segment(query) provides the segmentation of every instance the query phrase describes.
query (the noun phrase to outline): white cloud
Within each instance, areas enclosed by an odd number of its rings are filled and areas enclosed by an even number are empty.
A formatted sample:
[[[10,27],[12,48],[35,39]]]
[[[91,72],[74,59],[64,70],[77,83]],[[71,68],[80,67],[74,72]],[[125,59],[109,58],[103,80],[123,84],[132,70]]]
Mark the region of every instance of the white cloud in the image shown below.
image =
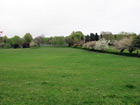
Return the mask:
[[[88,33],[92,32],[111,31],[111,32],[116,33],[123,31],[140,33],[139,26],[140,28],[139,18],[140,20],[140,12],[139,14],[140,6],[140,1],[138,0],[0,0],[0,5],[1,3],[0,10],[0,30],[4,31],[3,35],[7,35],[9,37],[13,37],[11,36],[18,35],[23,36],[25,33],[30,32],[34,37],[43,34],[45,34],[45,36],[68,35],[73,31],[75,30],[76,31],[80,30],[81,31],[85,34],[90,34]]]

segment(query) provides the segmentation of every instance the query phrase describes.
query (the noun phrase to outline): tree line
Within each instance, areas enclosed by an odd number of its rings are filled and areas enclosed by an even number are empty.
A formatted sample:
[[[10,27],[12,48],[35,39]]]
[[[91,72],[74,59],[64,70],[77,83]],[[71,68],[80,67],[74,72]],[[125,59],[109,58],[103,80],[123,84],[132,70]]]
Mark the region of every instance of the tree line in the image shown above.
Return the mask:
[[[113,34],[110,32],[101,32],[99,36],[98,33],[90,33],[90,35],[85,35],[80,31],[73,31],[70,35],[65,37],[63,36],[59,36],[49,37],[39,36],[35,38],[34,39],[30,33],[26,33],[22,39],[21,37],[17,35],[13,36],[15,37],[9,38],[6,36],[0,37],[0,47],[5,48],[25,48],[34,47],[38,47],[42,45],[46,45],[61,46],[67,46],[71,47],[71,46],[75,47],[79,46],[80,47],[91,49],[95,49],[104,50],[108,48],[110,46],[116,49],[120,50],[121,54],[125,49],[127,50],[131,53],[135,50],[140,48],[140,35],[134,34],[136,33],[121,32],[117,34]]]

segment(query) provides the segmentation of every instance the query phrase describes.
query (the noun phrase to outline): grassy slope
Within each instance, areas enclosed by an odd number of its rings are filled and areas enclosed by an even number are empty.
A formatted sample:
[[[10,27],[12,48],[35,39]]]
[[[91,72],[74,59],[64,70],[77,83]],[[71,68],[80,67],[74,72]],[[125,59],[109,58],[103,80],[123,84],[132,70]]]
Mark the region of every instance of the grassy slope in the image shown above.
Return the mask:
[[[138,58],[118,56],[109,54],[97,53],[92,52],[80,49],[68,48],[60,48],[46,47],[48,48],[28,49],[0,49],[0,104],[5,105],[21,104],[36,105],[42,104],[47,105],[57,105],[57,104],[61,105],[65,104],[66,105],[72,104],[79,105],[86,104],[91,105],[89,104],[101,105],[105,104],[106,105],[130,105],[135,104],[140,105],[140,59]]]

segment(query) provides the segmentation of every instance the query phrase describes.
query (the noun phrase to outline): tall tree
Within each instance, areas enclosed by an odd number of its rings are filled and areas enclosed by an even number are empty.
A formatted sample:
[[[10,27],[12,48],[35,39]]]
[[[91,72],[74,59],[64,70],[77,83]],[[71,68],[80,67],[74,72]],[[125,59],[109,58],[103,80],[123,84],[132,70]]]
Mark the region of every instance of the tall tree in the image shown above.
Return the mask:
[[[90,33],[90,41],[95,41],[95,35],[92,33]]]
[[[24,42],[28,43],[32,43],[31,42],[33,39],[31,34],[30,33],[26,33],[24,36]]]
[[[45,37],[41,35],[41,36],[36,37],[34,40],[34,43],[35,41],[38,45],[39,47],[41,44],[45,44],[46,42]]]
[[[8,38],[9,37],[5,36],[2,38],[2,42],[6,43],[6,42]]]
[[[96,32],[95,36],[95,40],[98,41],[99,40],[99,36]]]
[[[90,40],[90,36],[88,35],[86,36],[85,37],[85,42],[89,42]]]
[[[68,47],[72,46],[74,44],[74,40],[70,37],[69,36],[65,38],[66,42],[68,45]]]
[[[80,44],[81,39],[85,40],[85,38],[84,34],[80,31],[75,31],[77,32],[74,31],[70,34],[72,35],[69,35],[66,39],[66,41],[68,44],[70,46],[76,43],[79,43]]]
[[[100,36],[100,39],[104,38],[103,37],[102,33]]]
[[[132,43],[134,47],[140,49],[140,35],[139,35],[135,37]]]
[[[62,36],[56,36],[52,38],[51,44],[55,46],[64,46],[65,42],[65,38]]]
[[[112,38],[113,34],[110,32],[106,32],[102,31],[101,33],[103,38],[104,38],[108,41],[113,40]]]
[[[16,35],[12,38],[13,44],[13,45],[16,44],[20,44],[20,37]]]

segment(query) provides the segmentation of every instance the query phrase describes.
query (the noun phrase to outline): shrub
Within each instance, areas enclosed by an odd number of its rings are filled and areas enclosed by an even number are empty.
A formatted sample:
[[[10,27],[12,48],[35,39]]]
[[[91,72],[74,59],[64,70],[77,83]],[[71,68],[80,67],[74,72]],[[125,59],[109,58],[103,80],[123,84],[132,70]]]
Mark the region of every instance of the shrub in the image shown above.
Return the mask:
[[[81,47],[85,42],[84,40],[81,40],[80,43]]]
[[[105,51],[103,50],[107,50],[109,47],[107,42],[104,38],[96,42],[95,49]]]
[[[32,41],[30,44],[30,47],[33,48],[38,47],[38,44]]]
[[[76,43],[72,45],[74,46],[72,47],[77,47],[81,45]]]
[[[30,44],[27,42],[26,42],[21,46],[24,48],[30,48]]]
[[[95,45],[96,45],[96,41],[92,41],[87,43],[87,48],[90,49],[94,49]]]
[[[6,43],[4,47],[5,48],[11,48],[11,45],[8,43]]]
[[[82,48],[87,48],[86,45],[86,44],[85,42],[82,46]]]
[[[0,47],[3,48],[4,48],[5,44],[6,43],[0,43]]]
[[[6,42],[7,45],[7,43],[10,44],[11,47],[13,47],[13,42],[12,38],[8,38]]]
[[[19,44],[14,44],[14,48],[20,48]]]
[[[81,47],[89,49],[94,49],[95,45],[96,45],[96,41],[91,41],[86,43]]]

